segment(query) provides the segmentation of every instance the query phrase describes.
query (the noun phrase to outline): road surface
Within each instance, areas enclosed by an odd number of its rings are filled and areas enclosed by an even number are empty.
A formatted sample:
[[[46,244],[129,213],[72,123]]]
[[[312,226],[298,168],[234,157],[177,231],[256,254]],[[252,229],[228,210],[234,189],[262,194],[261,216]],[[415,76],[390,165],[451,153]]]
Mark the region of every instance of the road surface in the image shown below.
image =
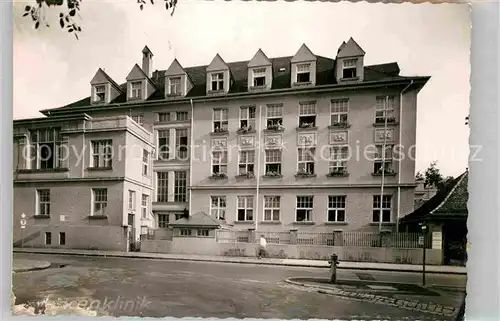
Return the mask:
[[[377,319],[396,320],[435,320],[435,316],[394,307],[358,301],[297,289],[284,283],[284,279],[291,277],[328,277],[328,269],[233,264],[117,258],[99,258],[37,254],[15,254],[14,258],[36,259],[67,265],[61,268],[13,274],[13,288],[19,303],[43,299],[48,296],[74,304],[80,304],[82,300],[92,300],[102,313],[114,316],[181,317],[214,317],[300,319],[320,318],[325,319],[346,319],[369,320]],[[392,272],[339,270],[338,278],[347,280],[374,279],[378,281],[412,283],[421,283],[421,273],[398,273]],[[466,276],[431,274],[427,279],[428,284],[465,287]],[[450,291],[449,302],[458,307],[462,295],[461,291]]]

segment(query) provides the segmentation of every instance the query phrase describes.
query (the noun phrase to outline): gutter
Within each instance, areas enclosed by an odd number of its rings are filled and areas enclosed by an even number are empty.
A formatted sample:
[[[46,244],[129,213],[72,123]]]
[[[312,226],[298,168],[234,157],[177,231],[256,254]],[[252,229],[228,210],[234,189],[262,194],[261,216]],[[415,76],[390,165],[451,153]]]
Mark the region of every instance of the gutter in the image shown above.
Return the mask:
[[[409,80],[427,82],[431,77],[412,77],[414,78],[392,80],[367,82],[359,84],[353,84],[345,85],[333,84],[317,86],[313,88],[294,88],[276,89],[269,92],[262,92],[258,93],[252,92],[229,93],[223,96],[216,96],[212,97],[202,96],[197,96],[190,98],[171,100],[164,99],[162,100],[146,101],[127,103],[110,104],[102,106],[101,110],[106,110],[120,108],[125,108],[151,106],[188,103],[192,100],[196,102],[219,101],[246,98],[260,98],[281,96],[287,94],[319,93],[331,91],[356,90],[363,89],[367,89],[379,87],[385,87],[389,84],[394,86],[407,84]],[[47,113],[67,114],[71,114],[79,110],[88,110],[93,107],[91,105],[78,107],[62,107],[54,109],[48,109],[39,111],[47,116]]]
[[[400,203],[401,199],[401,173],[402,161],[403,160],[399,159],[398,164],[398,170],[397,193],[397,202],[398,206],[397,211],[397,216],[396,231],[398,234],[399,230],[399,221],[401,214],[401,207]],[[401,147],[403,121],[403,117],[402,119],[403,111],[403,93],[408,89],[414,84],[414,80],[411,80],[410,84],[403,89],[400,94],[400,101],[399,120],[400,118],[399,125],[399,135],[398,142]]]
[[[190,144],[189,148],[190,152],[189,169],[189,185],[191,188],[192,184],[193,167],[194,141],[193,135],[194,125],[194,108],[193,101],[194,100],[190,99],[191,108],[190,123],[191,127],[189,132],[190,136]],[[188,209],[188,215],[192,216],[192,190],[193,189],[189,188]]]

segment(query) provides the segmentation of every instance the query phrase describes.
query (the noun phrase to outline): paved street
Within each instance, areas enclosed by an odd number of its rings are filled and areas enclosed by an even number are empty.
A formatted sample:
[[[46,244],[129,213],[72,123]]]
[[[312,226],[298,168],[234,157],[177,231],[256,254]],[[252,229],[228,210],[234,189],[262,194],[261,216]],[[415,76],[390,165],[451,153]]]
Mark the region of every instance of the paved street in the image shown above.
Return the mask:
[[[99,314],[107,314],[115,316],[182,317],[188,316],[197,317],[278,318],[284,319],[299,318],[352,319],[435,320],[436,316],[391,306],[387,306],[303,290],[282,282],[288,277],[327,277],[329,269],[243,265],[224,263],[183,262],[139,259],[93,258],[30,254],[14,254],[15,258],[47,261],[66,265],[66,267],[13,274],[13,287],[19,303],[43,299],[48,295],[53,299],[60,299],[68,302],[99,301]],[[353,280],[372,279],[378,281],[416,283],[421,282],[421,274],[372,271],[356,271],[340,270],[339,279]],[[428,276],[427,283],[437,285],[465,286],[466,278],[460,275],[442,275],[434,274]],[[458,291],[450,291],[440,298],[456,306],[463,295]],[[412,299],[437,300],[433,298],[412,296]]]

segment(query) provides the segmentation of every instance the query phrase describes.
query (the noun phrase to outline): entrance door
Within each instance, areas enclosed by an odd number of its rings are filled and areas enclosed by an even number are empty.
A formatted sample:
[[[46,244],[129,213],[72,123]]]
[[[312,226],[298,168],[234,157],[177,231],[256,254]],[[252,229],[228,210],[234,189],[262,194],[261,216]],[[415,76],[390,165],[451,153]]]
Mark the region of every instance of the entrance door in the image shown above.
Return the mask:
[[[465,265],[466,259],[467,226],[465,220],[461,220],[459,221],[453,221],[445,222],[443,226],[444,250],[444,264],[449,265]]]

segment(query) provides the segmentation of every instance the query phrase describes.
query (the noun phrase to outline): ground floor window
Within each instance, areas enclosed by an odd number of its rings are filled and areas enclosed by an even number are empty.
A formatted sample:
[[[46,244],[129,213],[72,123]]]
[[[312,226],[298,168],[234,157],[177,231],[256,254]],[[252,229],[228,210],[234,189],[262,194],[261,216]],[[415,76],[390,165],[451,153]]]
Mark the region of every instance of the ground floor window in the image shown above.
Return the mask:
[[[66,237],[65,232],[60,232],[59,235],[59,244],[61,245],[65,245],[66,243],[65,241]]]
[[[207,229],[198,229],[197,231],[197,235],[200,236],[208,237],[209,235],[209,230]]]
[[[390,195],[383,195],[383,197],[382,202],[380,195],[374,195],[373,198],[373,222],[377,223],[381,221],[385,223],[387,223],[391,222],[391,210],[392,196]],[[382,211],[382,219],[380,219],[380,215]]]
[[[345,221],[346,205],[346,196],[329,196],[328,199],[328,222],[343,222]]]
[[[51,232],[46,232],[45,235],[45,243],[46,245],[50,245],[51,243]]]
[[[296,209],[296,221],[299,222],[311,222],[312,220],[313,204],[313,196],[297,196]]]
[[[181,229],[180,231],[180,235],[183,236],[191,236],[192,234],[192,230],[188,229]]]

